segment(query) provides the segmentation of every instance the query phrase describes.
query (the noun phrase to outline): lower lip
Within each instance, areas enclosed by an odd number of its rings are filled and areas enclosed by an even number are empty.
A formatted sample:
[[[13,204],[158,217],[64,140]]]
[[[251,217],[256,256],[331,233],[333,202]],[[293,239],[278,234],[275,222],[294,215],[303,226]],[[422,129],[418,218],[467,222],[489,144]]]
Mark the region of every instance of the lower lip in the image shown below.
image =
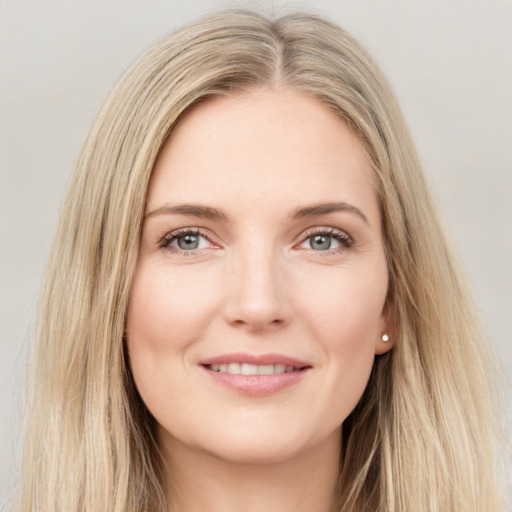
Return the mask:
[[[309,373],[309,369],[279,374],[265,375],[254,375],[232,374],[225,372],[220,372],[211,370],[204,366],[200,366],[215,382],[240,394],[257,397],[268,396],[294,385],[304,378],[307,373]]]

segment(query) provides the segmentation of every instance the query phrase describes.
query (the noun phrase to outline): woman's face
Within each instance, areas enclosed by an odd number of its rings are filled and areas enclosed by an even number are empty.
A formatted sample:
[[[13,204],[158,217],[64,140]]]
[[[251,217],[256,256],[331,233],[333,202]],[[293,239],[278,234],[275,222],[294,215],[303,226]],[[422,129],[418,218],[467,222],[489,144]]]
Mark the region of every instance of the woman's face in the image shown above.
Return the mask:
[[[176,127],[160,154],[150,183],[139,257],[127,317],[127,343],[132,371],[139,393],[158,424],[159,442],[165,447],[186,447],[237,462],[269,462],[288,459],[322,444],[339,445],[341,424],[356,405],[365,389],[376,353],[383,353],[392,345],[381,341],[382,334],[389,331],[388,280],[378,203],[363,147],[344,122],[320,101],[287,89],[262,89],[241,95],[211,100],[191,110]]]

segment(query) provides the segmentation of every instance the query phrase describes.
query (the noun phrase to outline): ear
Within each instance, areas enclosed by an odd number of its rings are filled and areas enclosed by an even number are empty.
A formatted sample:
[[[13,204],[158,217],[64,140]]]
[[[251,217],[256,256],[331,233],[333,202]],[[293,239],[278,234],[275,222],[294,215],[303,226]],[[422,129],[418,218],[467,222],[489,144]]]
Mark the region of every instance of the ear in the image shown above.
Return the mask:
[[[390,295],[388,295],[379,320],[379,329],[376,336],[375,345],[375,354],[379,355],[388,352],[393,346],[396,339],[397,328],[396,327],[396,318],[394,301]]]

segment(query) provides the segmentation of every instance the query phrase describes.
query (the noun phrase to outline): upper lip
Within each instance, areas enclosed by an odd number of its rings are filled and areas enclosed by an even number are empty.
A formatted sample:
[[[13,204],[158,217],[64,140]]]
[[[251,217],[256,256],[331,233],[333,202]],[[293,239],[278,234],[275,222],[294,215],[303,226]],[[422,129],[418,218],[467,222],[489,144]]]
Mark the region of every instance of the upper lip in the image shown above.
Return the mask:
[[[255,355],[239,353],[230,353],[201,360],[199,364],[204,366],[209,365],[214,365],[234,363],[260,365],[277,365],[277,364],[299,368],[312,367],[308,363],[295,358],[279,354],[271,354]]]

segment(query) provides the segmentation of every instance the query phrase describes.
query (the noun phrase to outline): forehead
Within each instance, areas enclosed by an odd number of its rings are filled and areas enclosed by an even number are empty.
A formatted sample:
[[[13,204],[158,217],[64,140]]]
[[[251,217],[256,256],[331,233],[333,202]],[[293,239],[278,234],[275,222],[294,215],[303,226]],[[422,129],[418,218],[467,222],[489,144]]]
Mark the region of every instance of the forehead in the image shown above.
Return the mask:
[[[226,208],[266,208],[280,205],[294,207],[298,201],[305,203],[342,200],[360,203],[373,210],[369,215],[378,215],[377,203],[365,152],[361,143],[343,120],[321,101],[290,89],[258,89],[245,94],[212,99],[193,108],[177,125],[163,148],[155,167],[148,192],[147,209],[157,208],[166,202],[203,203]]]

